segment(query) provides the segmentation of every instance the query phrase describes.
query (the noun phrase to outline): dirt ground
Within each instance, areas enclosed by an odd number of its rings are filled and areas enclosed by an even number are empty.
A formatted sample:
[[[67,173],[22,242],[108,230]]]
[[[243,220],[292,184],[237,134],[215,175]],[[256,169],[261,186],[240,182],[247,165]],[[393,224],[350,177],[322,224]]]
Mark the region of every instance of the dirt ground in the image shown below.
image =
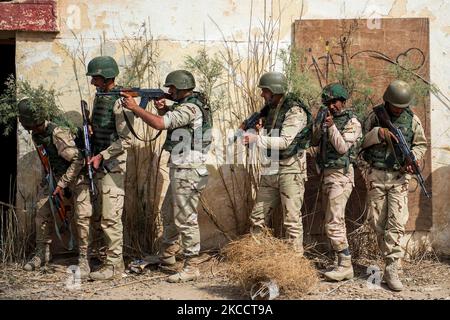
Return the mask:
[[[67,268],[72,264],[76,264],[76,258],[55,259],[48,269],[43,271],[26,272],[22,270],[20,265],[14,264],[0,266],[0,300],[7,299],[19,300],[23,299],[42,300],[82,299],[80,300],[103,299],[108,300],[113,299],[136,300],[140,299],[163,300],[193,299],[205,300],[250,299],[248,292],[242,291],[240,287],[229,282],[226,275],[226,264],[213,257],[200,265],[201,277],[197,282],[178,284],[172,284],[165,281],[167,277],[181,267],[182,263],[178,262],[175,268],[162,270],[154,266],[147,268],[143,274],[124,273],[122,279],[105,282],[84,281],[80,284],[74,282],[72,272]],[[373,285],[367,282],[369,275],[375,284],[379,278],[376,272],[371,275],[370,271],[376,270],[377,261],[369,261],[355,262],[355,279],[338,283],[327,282],[322,278],[318,284],[302,297],[306,299],[320,300],[365,299],[439,299],[450,300],[450,261],[446,260],[438,261],[434,259],[403,263],[402,279],[406,289],[399,293],[395,293],[386,288],[385,284]],[[320,261],[315,261],[319,271],[324,271],[326,266]],[[276,299],[290,299],[282,294]]]

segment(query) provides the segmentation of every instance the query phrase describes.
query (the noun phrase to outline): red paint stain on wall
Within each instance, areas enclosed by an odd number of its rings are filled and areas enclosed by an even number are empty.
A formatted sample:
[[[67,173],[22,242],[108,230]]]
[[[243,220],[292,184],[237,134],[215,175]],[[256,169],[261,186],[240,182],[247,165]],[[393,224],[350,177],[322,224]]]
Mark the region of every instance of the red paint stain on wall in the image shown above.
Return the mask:
[[[0,31],[22,31],[45,32],[58,32],[56,20],[56,5],[54,1],[34,0],[28,0],[30,1],[19,2],[0,2]]]

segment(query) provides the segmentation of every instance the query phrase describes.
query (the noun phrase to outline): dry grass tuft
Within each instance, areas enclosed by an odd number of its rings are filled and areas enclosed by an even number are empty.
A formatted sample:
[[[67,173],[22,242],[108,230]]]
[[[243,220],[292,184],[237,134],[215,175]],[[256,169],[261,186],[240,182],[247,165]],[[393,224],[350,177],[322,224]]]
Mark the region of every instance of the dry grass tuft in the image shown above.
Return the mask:
[[[366,221],[363,225],[349,234],[348,235],[348,240],[351,253],[354,260],[362,259],[375,260],[382,260],[381,253],[378,246],[376,233]]]
[[[251,289],[252,285],[260,281],[274,280],[280,288],[280,293],[289,298],[299,298],[305,295],[315,286],[318,281],[318,277],[317,272],[309,260],[294,253],[291,245],[285,241],[275,238],[267,231],[256,237],[249,234],[236,241],[229,243],[222,251],[228,262],[228,277],[233,281],[237,282],[247,291]]]

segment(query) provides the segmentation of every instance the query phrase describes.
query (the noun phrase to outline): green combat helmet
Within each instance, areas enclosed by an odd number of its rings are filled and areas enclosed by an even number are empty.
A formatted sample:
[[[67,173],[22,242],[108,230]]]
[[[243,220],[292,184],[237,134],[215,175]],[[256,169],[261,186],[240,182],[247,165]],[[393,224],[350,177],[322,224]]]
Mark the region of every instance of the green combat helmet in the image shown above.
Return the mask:
[[[28,98],[23,98],[18,104],[19,120],[23,127],[28,130],[33,127],[38,126],[44,123],[45,119],[43,115],[38,114],[32,107]]]
[[[175,70],[177,71],[170,72],[167,76],[165,82],[164,87],[168,87],[172,85],[178,90],[187,90],[194,89],[196,85],[194,77],[189,71],[183,70]]]
[[[261,76],[258,86],[258,87],[262,89],[264,88],[269,90],[274,94],[285,94],[287,90],[287,82],[286,78],[282,73],[276,72],[267,72]]]
[[[412,90],[409,84],[404,81],[400,80],[393,80],[388,86],[383,96],[383,101],[388,102],[395,107],[400,108],[407,108],[410,104],[413,98]]]
[[[323,88],[321,97],[322,99],[322,103],[325,104],[329,102],[334,99],[347,100],[349,97],[347,90],[339,83],[331,83],[333,84],[329,84]]]
[[[115,78],[119,74],[119,70],[118,66],[116,62],[113,57],[107,56],[100,56],[92,59],[88,64],[86,76],[101,76],[106,79]]]

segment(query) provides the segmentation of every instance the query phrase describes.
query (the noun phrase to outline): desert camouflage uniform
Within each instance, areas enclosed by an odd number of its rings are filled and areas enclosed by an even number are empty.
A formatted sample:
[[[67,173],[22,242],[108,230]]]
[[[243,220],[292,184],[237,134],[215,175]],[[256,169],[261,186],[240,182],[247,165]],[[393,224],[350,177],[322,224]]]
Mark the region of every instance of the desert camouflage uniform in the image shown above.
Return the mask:
[[[250,215],[251,229],[252,234],[260,232],[263,227],[269,223],[271,214],[281,204],[283,212],[283,225],[285,229],[286,238],[291,242],[295,250],[301,253],[303,252],[303,228],[301,214],[301,210],[304,194],[304,184],[307,178],[306,163],[306,152],[298,152],[297,154],[282,160],[274,160],[266,156],[262,156],[262,176],[254,207]],[[278,137],[271,137],[260,131],[256,144],[259,149],[268,150],[266,149],[284,150],[290,146],[296,136],[307,125],[307,116],[305,111],[298,105],[294,105],[287,112]],[[283,98],[280,102],[280,105],[284,102]]]
[[[378,242],[383,255],[386,260],[390,259],[395,261],[403,257],[404,253],[400,245],[400,242],[404,234],[406,224],[409,216],[408,207],[408,188],[411,175],[400,171],[391,169],[383,170],[377,169],[372,166],[368,169],[367,176],[367,185],[368,191],[367,196],[369,213],[369,219],[378,236]],[[418,160],[422,158],[426,151],[426,147],[427,143],[423,128],[419,118],[413,114],[412,126],[413,136],[411,147],[412,151]],[[378,132],[380,128],[377,124],[375,112],[371,112],[368,116],[364,123],[364,130],[365,136],[362,148],[366,149],[384,142],[380,140]]]
[[[80,173],[84,166],[84,159],[81,152],[77,147],[73,136],[68,129],[55,127],[52,134],[52,141],[57,150],[58,156],[71,163],[66,171],[62,174],[55,170],[57,183],[61,188],[70,188],[73,192],[74,206],[78,235],[80,256],[87,253],[89,230],[89,219],[92,212],[92,208],[89,195],[89,185],[86,176]],[[35,222],[36,224],[36,236],[37,248],[44,248],[48,251],[48,246],[51,242],[51,236],[54,229],[54,222],[48,199],[48,185],[45,184],[44,191],[46,198],[42,201],[37,213]],[[46,260],[49,259],[49,252],[46,252]],[[50,122],[46,122],[46,129]],[[37,135],[33,134],[33,141]]]
[[[129,120],[131,125],[134,123],[134,115],[129,111],[122,108],[120,100],[115,97],[96,97],[93,109],[93,118],[92,122],[94,134],[92,141],[92,147],[94,151],[94,155],[102,154],[103,158],[102,167],[95,175],[96,186],[98,187],[98,198],[96,202],[95,209],[100,211],[101,217],[101,226],[105,235],[107,248],[106,257],[106,265],[116,267],[121,270],[124,268],[123,255],[123,229],[122,216],[124,203],[127,151],[131,145],[131,135],[130,130],[126,122],[124,112]],[[109,124],[112,128],[112,135],[114,136],[108,146],[97,144],[95,136],[100,130],[101,124],[96,122],[95,118],[96,112],[96,108],[105,107],[109,108],[112,106],[111,120],[106,120],[114,122]]]
[[[178,153],[175,145],[170,158],[169,171],[170,183],[163,203],[162,210],[163,225],[162,252],[170,259],[169,255],[174,255],[175,252],[170,251],[170,247],[174,248],[179,239],[185,258],[189,258],[198,256],[200,249],[200,236],[197,207],[199,202],[201,192],[205,189],[208,179],[208,172],[205,165],[206,155],[199,150],[191,150],[190,146],[187,146],[182,153]],[[202,113],[200,109],[196,104],[188,102],[183,102],[176,105],[172,110],[165,113],[163,117],[165,130],[176,130],[173,132],[189,135],[188,131],[180,128],[187,126],[195,131],[202,127]],[[170,138],[168,133],[168,140],[166,140],[166,146]],[[173,141],[179,141],[175,137]]]
[[[325,230],[334,250],[339,252],[349,247],[346,234],[345,215],[346,205],[354,186],[354,168],[351,162],[347,168],[323,168],[323,182],[322,186],[323,198],[323,206],[325,210]],[[344,156],[350,149],[356,145],[358,140],[362,137],[362,130],[360,122],[355,117],[351,117],[341,132],[335,124],[328,129],[328,140],[336,152]],[[317,140],[317,136],[321,135],[320,126],[314,129],[314,136],[313,140]],[[316,157],[321,157],[317,153]]]

